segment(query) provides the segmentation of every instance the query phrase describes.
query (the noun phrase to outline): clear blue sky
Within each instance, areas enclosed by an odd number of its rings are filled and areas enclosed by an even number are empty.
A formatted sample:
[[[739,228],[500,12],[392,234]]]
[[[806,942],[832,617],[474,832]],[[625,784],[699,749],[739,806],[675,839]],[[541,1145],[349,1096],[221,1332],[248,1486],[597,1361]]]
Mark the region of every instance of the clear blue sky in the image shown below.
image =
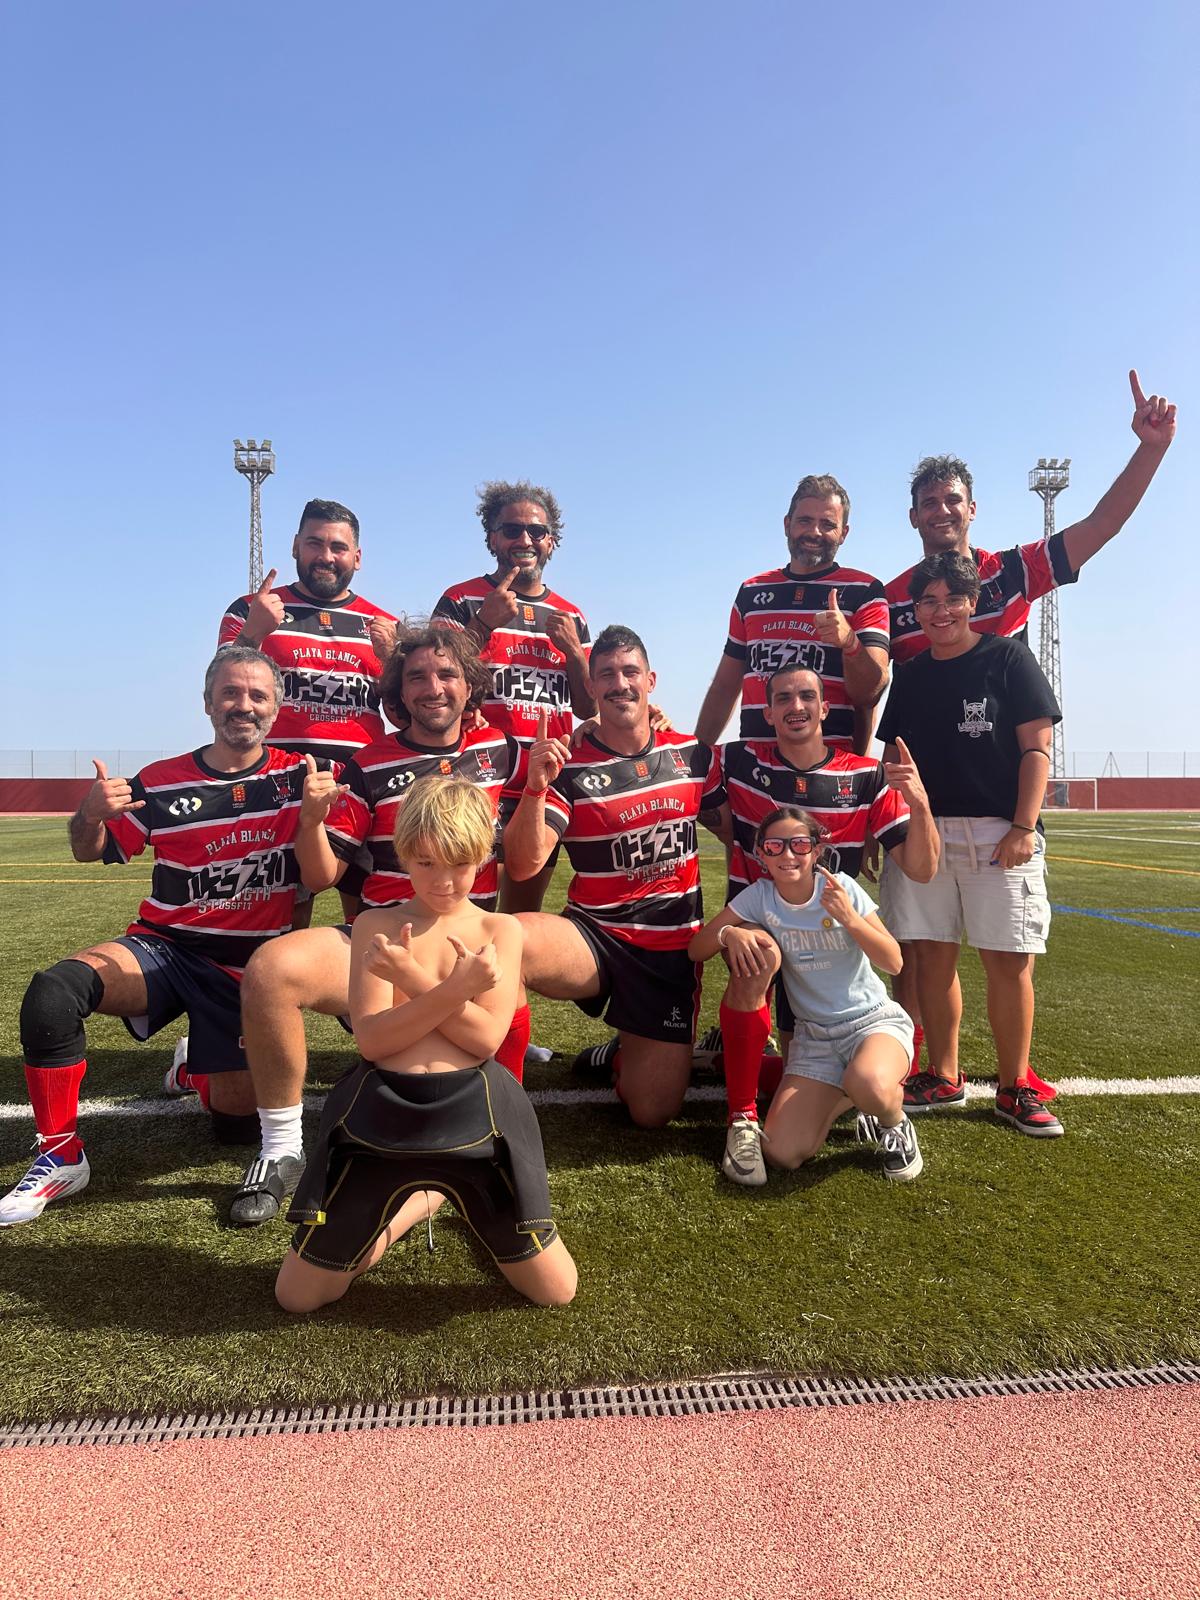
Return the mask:
[[[189,746],[205,737],[199,686],[223,608],[245,586],[247,491],[230,464],[234,436],[274,439],[279,471],[263,492],[267,563],[285,568],[298,510],[311,494],[345,500],[363,521],[362,592],[396,610],[426,611],[445,585],[485,567],[473,490],[484,478],[530,476],[553,487],[566,511],[566,539],[547,576],[599,626],[619,619],[643,632],[660,675],[659,698],[682,726],[693,717],[718,656],[737,582],[783,558],[781,519],[798,476],[834,471],[854,500],[845,559],[887,579],[914,559],[906,476],[919,455],[952,449],[975,470],[978,544],[991,548],[1038,536],[1042,507],[1025,480],[1038,455],[1073,457],[1059,526],[1087,512],[1133,450],[1126,369],[1180,402],[1180,436],[1136,518],[1062,601],[1067,750],[1195,748],[1197,469],[1197,28],[1193,6],[864,4],[836,15],[793,3],[488,4],[115,4],[6,8],[3,468],[19,558],[11,563],[4,746]]]

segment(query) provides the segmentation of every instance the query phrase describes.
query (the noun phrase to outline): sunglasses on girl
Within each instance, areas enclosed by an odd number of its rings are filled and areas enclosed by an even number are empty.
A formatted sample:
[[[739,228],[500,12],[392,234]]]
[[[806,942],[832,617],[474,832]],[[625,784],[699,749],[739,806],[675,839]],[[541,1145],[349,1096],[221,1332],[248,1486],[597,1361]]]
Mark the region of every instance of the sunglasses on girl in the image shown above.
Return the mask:
[[[819,842],[805,835],[794,835],[787,838],[769,837],[760,841],[759,847],[763,855],[770,857],[781,857],[788,849],[794,856],[804,857],[819,849]]]

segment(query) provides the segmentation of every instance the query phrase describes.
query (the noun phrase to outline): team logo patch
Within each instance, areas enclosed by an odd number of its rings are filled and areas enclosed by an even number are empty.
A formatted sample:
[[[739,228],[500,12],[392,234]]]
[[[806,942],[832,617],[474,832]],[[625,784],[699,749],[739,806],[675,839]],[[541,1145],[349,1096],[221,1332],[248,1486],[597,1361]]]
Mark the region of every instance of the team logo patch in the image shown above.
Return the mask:
[[[853,782],[850,776],[837,778],[837,791],[832,798],[832,803],[839,806],[853,806],[855,798]]]
[[[994,724],[986,719],[986,700],[979,702],[968,702],[964,699],[963,703],[964,719],[958,726],[958,731],[976,739],[991,731]]]
[[[531,606],[526,604],[522,606],[522,614],[525,621],[531,623],[535,621],[536,617],[535,609]]]
[[[321,611],[318,615],[318,622],[323,631],[332,631],[332,618],[330,613],[326,611]]]
[[[794,794],[799,798],[807,798],[807,776],[796,776],[794,780]]]
[[[443,758],[438,763],[438,770],[442,775],[449,776],[453,774],[453,766],[451,762]]]
[[[671,749],[670,754],[676,772],[683,773],[687,773],[689,770],[688,762],[680,751],[676,749]]]
[[[360,627],[362,636],[369,640],[371,636],[370,631],[371,618],[367,616],[363,616],[360,620]]]
[[[597,791],[611,786],[612,778],[607,772],[591,772],[580,778],[580,787],[586,790]]]
[[[193,795],[183,795],[173,800],[168,807],[169,814],[176,817],[191,815],[199,811],[202,802],[199,796]]]
[[[235,809],[239,809],[244,808],[247,798],[245,785],[239,782],[233,785],[231,791],[232,803]]]
[[[635,763],[635,773],[640,778],[644,778],[648,777],[649,771],[647,763],[643,760],[637,760]]]
[[[490,753],[484,749],[475,752],[478,771],[482,778],[494,779],[497,775],[495,766]]]
[[[292,773],[275,773],[271,775],[273,788],[277,801],[282,804],[288,801],[292,794]]]

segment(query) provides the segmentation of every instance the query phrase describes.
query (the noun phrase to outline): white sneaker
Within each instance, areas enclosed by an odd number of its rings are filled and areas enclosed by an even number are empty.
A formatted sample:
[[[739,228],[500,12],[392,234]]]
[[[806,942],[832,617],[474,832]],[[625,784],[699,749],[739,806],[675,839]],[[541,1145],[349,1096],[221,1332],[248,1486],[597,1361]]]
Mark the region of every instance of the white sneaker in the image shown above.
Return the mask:
[[[761,1186],[767,1183],[767,1174],[761,1150],[761,1141],[765,1137],[757,1121],[739,1115],[729,1125],[721,1171],[731,1182],[745,1186]]]
[[[178,1041],[175,1048],[171,1065],[164,1076],[163,1085],[163,1094],[169,1098],[181,1098],[196,1093],[195,1089],[185,1081],[188,1053],[189,1035],[184,1035]]]
[[[51,1149],[40,1148],[40,1152],[21,1180],[0,1201],[0,1226],[9,1226],[36,1219],[50,1202],[65,1198],[84,1189],[90,1180],[90,1166],[82,1149],[76,1162],[66,1162]]]
[[[524,1056],[524,1064],[544,1064],[553,1059],[554,1053],[553,1049],[535,1044],[531,1042],[526,1048]]]

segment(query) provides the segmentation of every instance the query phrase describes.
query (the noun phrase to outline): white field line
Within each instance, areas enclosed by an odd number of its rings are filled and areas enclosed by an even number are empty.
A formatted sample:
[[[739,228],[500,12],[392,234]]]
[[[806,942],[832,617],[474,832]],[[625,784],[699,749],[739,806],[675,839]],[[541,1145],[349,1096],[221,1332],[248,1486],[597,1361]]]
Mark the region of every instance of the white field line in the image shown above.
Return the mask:
[[[1181,1095],[1200,1095],[1200,1076],[1177,1076],[1157,1079],[1102,1079],[1085,1077],[1061,1079],[1058,1086],[1059,1097]],[[177,1100],[161,1098],[119,1101],[96,1099],[80,1102],[80,1117],[91,1117],[198,1116],[202,1110],[195,1096]],[[529,1099],[536,1106],[566,1106],[614,1103],[612,1090],[592,1088],[588,1089],[543,1089],[530,1091]],[[720,1102],[725,1098],[724,1088],[717,1084],[693,1086],[685,1097],[689,1103]],[[17,1121],[30,1115],[29,1106],[21,1104],[0,1104],[0,1122]],[[986,1101],[994,1097],[995,1087],[981,1083],[967,1083],[967,1100]],[[318,1110],[324,1103],[324,1094],[305,1095],[305,1107]]]
[[[1067,838],[1078,840],[1083,839],[1101,839],[1162,845],[1191,849],[1196,848],[1196,839],[1167,839],[1150,837],[1144,834],[1103,832],[1087,829],[1082,830],[1055,828],[1052,832],[1051,843],[1058,839]]]

